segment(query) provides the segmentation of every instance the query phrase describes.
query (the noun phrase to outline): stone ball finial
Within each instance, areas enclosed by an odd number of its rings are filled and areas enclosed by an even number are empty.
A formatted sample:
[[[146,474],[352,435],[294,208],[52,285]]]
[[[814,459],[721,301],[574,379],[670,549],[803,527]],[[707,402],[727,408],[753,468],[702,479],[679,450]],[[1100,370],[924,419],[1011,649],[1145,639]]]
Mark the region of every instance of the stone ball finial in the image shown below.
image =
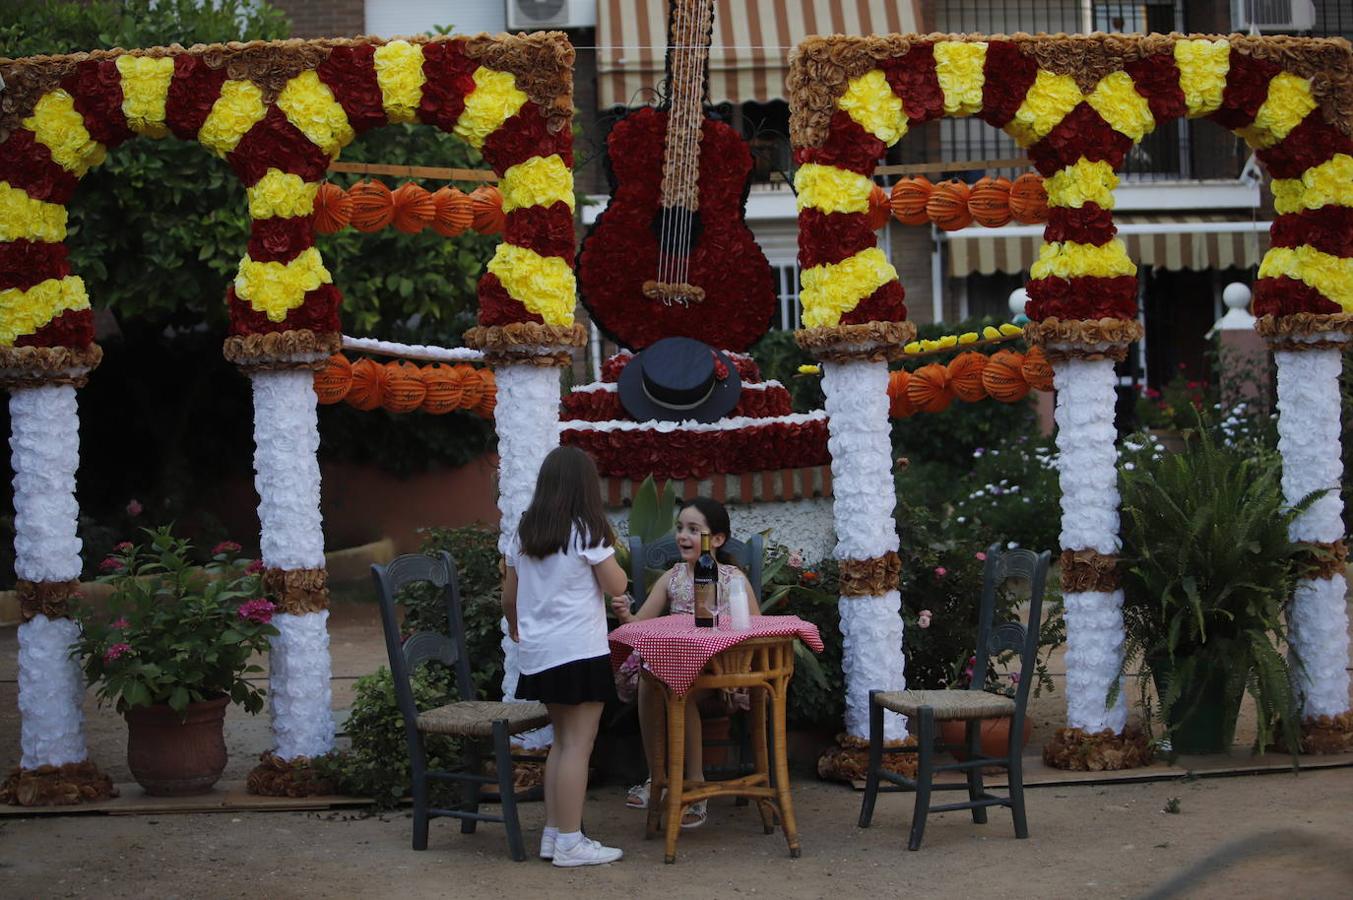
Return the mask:
[[[1028,293],[1024,287],[1019,287],[1010,293],[1008,300],[1009,307],[1012,317],[1017,317],[1026,315],[1026,305],[1029,299]]]
[[[1222,297],[1224,305],[1230,310],[1248,310],[1252,295],[1251,290],[1246,284],[1239,282],[1234,282],[1227,285],[1223,290]]]

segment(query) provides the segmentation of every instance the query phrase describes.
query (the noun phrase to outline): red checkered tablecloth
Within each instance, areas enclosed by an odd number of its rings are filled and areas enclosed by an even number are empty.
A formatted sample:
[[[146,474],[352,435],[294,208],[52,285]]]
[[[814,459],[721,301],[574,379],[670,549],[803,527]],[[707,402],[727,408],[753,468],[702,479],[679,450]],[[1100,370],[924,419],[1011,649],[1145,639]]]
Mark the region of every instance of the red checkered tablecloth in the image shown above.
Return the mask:
[[[752,616],[749,628],[740,631],[695,627],[691,615],[673,615],[628,623],[617,628],[608,635],[613,667],[619,668],[633,651],[637,651],[650,671],[676,693],[685,694],[710,659],[724,650],[750,638],[785,636],[797,636],[815,652],[823,652],[823,644],[816,626],[796,616]]]

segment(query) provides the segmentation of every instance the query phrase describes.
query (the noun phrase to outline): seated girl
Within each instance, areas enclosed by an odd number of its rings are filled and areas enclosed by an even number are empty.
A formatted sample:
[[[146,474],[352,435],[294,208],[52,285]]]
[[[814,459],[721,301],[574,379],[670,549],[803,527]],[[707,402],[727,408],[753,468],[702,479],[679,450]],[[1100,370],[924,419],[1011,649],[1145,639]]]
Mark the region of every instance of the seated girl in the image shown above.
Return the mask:
[[[660,577],[637,612],[631,612],[629,596],[613,597],[612,608],[621,623],[652,618],[667,614],[694,615],[694,568],[699,555],[702,534],[709,534],[711,547],[718,561],[718,616],[727,615],[731,586],[736,579],[742,582],[750,615],[759,615],[758,600],[742,571],[725,560],[719,551],[730,537],[729,517],[724,505],[710,498],[694,497],[679,508],[674,537],[682,559]],[[647,761],[654,758],[652,743],[661,732],[661,724],[666,714],[662,691],[648,680],[638,678],[639,659],[633,654],[621,670],[621,677],[638,681],[637,694],[642,738]],[[691,692],[686,705],[685,745],[686,780],[703,782],[702,750],[701,701],[719,701],[709,690]],[[703,824],[707,814],[705,801],[700,801],[691,805],[683,814],[682,827],[693,828]],[[650,780],[629,790],[627,807],[645,809],[650,801]],[[745,708],[746,695],[740,698]],[[626,685],[619,686],[623,695]]]

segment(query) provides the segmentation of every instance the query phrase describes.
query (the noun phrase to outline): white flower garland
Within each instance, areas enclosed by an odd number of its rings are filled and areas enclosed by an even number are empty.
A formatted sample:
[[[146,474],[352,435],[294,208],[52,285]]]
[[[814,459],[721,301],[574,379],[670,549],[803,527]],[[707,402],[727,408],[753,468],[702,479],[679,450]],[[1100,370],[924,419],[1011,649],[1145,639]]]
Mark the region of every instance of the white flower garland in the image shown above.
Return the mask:
[[[1054,364],[1056,437],[1062,512],[1061,547],[1068,549],[1092,549],[1103,554],[1116,554],[1120,548],[1114,413],[1116,379],[1113,360],[1068,360]],[[1114,706],[1106,708],[1105,700],[1121,669],[1124,648],[1123,593],[1119,591],[1069,593],[1065,597],[1068,726],[1093,732],[1109,729],[1120,734],[1127,722],[1126,698],[1120,686]]]
[[[571,388],[572,393],[618,393],[618,382],[592,382]],[[783,383],[773,379],[765,382],[743,382],[740,388],[744,391],[762,391],[783,388]]]
[[[781,416],[757,418],[742,416],[722,419],[712,423],[703,423],[692,420],[678,422],[654,420],[639,422],[628,420],[606,420],[600,421],[570,420],[564,423],[565,430],[578,432],[597,431],[605,432],[624,431],[667,433],[684,432],[705,433],[746,430],[773,424],[797,425],[826,420],[829,416],[827,411],[816,410],[808,413],[798,413]],[[502,386],[499,382],[499,408],[502,402]]]
[[[16,577],[35,582],[61,582],[78,578],[81,571],[81,542],[77,534],[78,506],[74,495],[79,457],[78,412],[75,387],[68,385],[49,385],[13,389],[10,396],[11,436],[15,518]],[[67,618],[51,619],[41,614],[18,627],[18,704],[21,720],[21,767],[25,769],[83,761],[88,757],[83,727],[84,679],[78,662],[69,655],[70,646],[79,638],[79,624]]]
[[[358,338],[344,335],[342,339],[342,349],[403,358],[447,362],[465,362],[482,361],[484,355],[481,351],[470,348],[448,348],[426,345],[412,345],[367,338]]]
[[[866,362],[825,363],[822,380],[826,409],[803,416],[804,421],[829,416],[833,485],[833,512],[838,543],[834,554],[838,560],[876,559],[900,547],[893,516],[894,499],[886,364]],[[869,690],[904,690],[903,622],[900,613],[900,593],[892,590],[880,597],[842,597],[839,602],[843,640],[843,668],[846,684],[846,731],[854,737],[869,737]],[[885,739],[898,740],[907,737],[906,717],[888,713],[885,718]]]
[[[321,756],[334,749],[335,725],[331,709],[331,662],[327,629],[328,610],[297,615],[278,613],[272,619],[280,634],[270,639],[269,674],[269,692],[272,726],[276,743],[276,755],[284,760]]]
[[[1289,532],[1295,541],[1332,542],[1343,538],[1342,501],[1338,490],[1342,478],[1339,381],[1343,354],[1337,349],[1274,352],[1278,371],[1279,449],[1283,459],[1283,489],[1285,500],[1293,505],[1314,491],[1329,490],[1294,522]],[[1349,643],[1345,577],[1339,574],[1329,579],[1303,579],[1298,583],[1288,615],[1292,656],[1296,658],[1295,681],[1305,716],[1336,715],[1349,710]]]

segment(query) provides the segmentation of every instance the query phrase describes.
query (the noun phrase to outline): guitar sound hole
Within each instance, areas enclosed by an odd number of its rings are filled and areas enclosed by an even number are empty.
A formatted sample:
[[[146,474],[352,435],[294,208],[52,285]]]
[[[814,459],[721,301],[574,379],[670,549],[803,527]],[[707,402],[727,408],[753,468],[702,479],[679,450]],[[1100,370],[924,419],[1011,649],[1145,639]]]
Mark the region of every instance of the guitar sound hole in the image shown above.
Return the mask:
[[[700,238],[702,228],[700,212],[693,213],[681,207],[661,207],[651,223],[653,233],[659,242],[660,253],[674,257],[687,257]]]

